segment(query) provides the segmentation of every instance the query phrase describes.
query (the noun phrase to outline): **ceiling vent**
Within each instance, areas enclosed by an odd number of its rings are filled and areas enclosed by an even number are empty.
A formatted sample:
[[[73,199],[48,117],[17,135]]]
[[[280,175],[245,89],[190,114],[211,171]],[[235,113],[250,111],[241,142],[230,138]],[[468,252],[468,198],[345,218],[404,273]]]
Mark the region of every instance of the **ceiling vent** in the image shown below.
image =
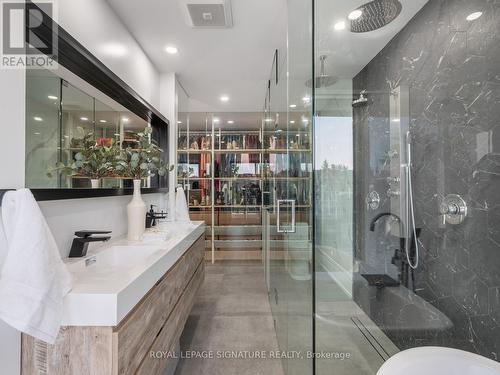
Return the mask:
[[[187,13],[187,21],[189,25],[194,28],[229,28],[233,26],[231,7],[230,0],[184,0]]]

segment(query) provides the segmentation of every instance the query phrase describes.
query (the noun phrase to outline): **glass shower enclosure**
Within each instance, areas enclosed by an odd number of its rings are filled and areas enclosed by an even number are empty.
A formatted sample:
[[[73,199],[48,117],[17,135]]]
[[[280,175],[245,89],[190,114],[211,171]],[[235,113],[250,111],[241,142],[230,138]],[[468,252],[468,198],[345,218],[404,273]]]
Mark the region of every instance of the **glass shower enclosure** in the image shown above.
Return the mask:
[[[266,269],[270,297],[280,349],[301,351],[304,357],[284,360],[284,374],[375,374],[387,359],[402,350],[424,346],[442,346],[460,349],[498,360],[500,349],[500,185],[500,2],[489,0],[335,0],[289,1],[288,6],[288,43],[278,55],[276,75],[272,73],[263,118],[271,131],[287,133],[286,158],[282,158],[281,190],[271,175],[268,180],[269,204],[265,214],[267,244]],[[295,163],[310,177],[310,207],[301,213],[294,183]],[[292,135],[299,130],[307,130],[312,140],[310,161],[293,159]],[[307,352],[330,353],[329,359],[307,356]],[[269,165],[277,166],[276,158],[268,158]]]

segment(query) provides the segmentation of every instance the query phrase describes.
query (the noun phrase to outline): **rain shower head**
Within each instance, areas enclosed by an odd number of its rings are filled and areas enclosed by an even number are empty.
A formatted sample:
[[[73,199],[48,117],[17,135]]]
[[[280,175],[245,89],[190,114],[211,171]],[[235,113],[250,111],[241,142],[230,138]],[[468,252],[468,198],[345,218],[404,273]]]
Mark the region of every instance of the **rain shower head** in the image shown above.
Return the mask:
[[[319,58],[321,66],[320,72],[320,76],[315,77],[315,88],[319,88],[328,87],[333,85],[338,81],[338,77],[334,76],[327,75],[325,71],[325,64],[327,57],[327,55],[321,55]],[[309,78],[309,80],[305,82],[307,87],[312,87],[313,80]]]
[[[361,16],[356,19],[351,20],[351,31],[354,33],[363,33],[373,31],[382,28],[394,20],[401,12],[402,6],[399,0],[375,0],[361,6],[356,9],[361,11]]]

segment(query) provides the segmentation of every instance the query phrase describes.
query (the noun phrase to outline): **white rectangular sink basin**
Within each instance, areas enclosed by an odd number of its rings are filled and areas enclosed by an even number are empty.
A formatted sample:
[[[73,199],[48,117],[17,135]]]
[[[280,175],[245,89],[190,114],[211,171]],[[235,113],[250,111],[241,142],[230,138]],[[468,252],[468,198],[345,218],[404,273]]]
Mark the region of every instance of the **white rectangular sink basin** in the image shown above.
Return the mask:
[[[88,256],[72,263],[68,264],[68,268],[72,274],[74,278],[85,277],[91,274],[102,273],[108,275],[113,272],[128,271],[132,269],[147,260],[153,254],[161,249],[157,246],[135,246],[117,245],[105,249],[94,255]]]
[[[144,241],[134,242],[123,239],[114,240],[93,252],[89,252],[85,258],[70,258],[65,262],[73,278],[73,288],[64,300],[62,326],[116,326],[135,306],[155,284],[177,261],[205,231],[204,223],[196,222],[191,224],[173,223],[162,224],[161,228],[150,231],[146,234]]]

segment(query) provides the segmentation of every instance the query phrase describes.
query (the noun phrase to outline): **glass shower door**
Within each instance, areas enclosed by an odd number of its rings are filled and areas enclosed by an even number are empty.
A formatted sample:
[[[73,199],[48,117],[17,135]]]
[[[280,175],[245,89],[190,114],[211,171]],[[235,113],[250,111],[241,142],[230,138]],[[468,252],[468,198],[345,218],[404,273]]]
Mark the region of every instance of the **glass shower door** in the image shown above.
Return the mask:
[[[270,301],[275,322],[278,344],[281,351],[287,352],[287,356],[282,360],[285,375],[309,375],[313,373],[313,360],[311,356],[313,349],[313,293],[312,216],[312,88],[310,82],[312,67],[311,63],[312,49],[312,2],[296,1],[288,1],[287,17],[290,21],[288,29],[287,44],[276,51],[271,74],[263,121],[263,138],[267,148],[264,166],[266,193],[268,226],[265,231],[268,239],[269,255],[269,284]]]
[[[500,195],[500,131],[498,125],[500,94],[500,31],[500,3],[483,0],[382,0],[368,1],[314,0],[314,59],[316,68],[314,145],[315,153],[315,260],[316,352],[334,352],[335,360],[316,360],[316,375],[373,375],[397,352],[427,346],[445,347],[474,353],[498,362],[500,357],[499,335],[500,325],[500,280],[498,271],[500,263]]]

